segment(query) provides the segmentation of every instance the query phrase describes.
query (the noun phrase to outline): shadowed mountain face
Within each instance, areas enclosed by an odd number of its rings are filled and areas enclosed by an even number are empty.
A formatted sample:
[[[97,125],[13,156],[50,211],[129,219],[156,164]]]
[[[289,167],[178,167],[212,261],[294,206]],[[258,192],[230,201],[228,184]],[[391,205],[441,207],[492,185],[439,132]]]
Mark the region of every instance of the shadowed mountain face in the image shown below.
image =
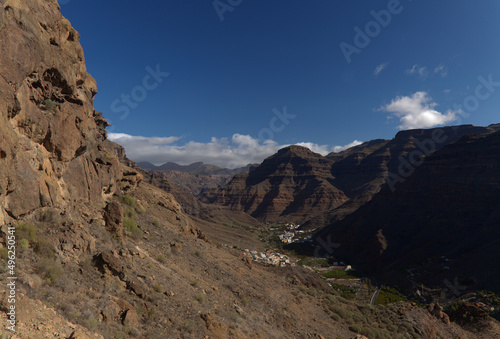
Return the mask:
[[[331,223],[340,220],[370,200],[381,188],[386,182],[393,190],[419,167],[420,157],[430,154],[448,144],[455,142],[465,135],[474,134],[486,134],[500,130],[500,125],[493,125],[486,127],[478,127],[470,125],[401,131],[391,140],[377,140],[371,141],[337,154],[333,153],[326,157],[337,161],[332,165],[332,173],[335,177],[333,184],[347,195],[351,199],[343,205],[326,213],[315,215],[305,222],[305,226],[314,227]]]
[[[470,278],[476,278],[480,287],[494,288],[500,281],[500,132],[487,135],[468,135],[432,154],[403,182],[397,184],[393,193],[388,184],[368,203],[346,218],[323,229],[318,235],[318,239],[328,239],[332,242],[342,244],[335,251],[336,255],[344,256],[369,270],[394,271],[424,262],[427,258],[445,256],[452,259],[446,276],[465,275]],[[438,274],[434,279],[438,281],[443,278]]]
[[[234,209],[245,211],[258,219],[267,221],[286,220],[302,220],[313,211],[315,212],[326,211],[336,207],[348,200],[347,196],[333,185],[334,178],[331,172],[333,161],[313,152],[306,148],[298,146],[291,146],[281,150],[276,154],[266,159],[262,164],[251,169],[249,174],[236,175],[228,185],[220,189],[210,200],[213,202],[228,206]]]

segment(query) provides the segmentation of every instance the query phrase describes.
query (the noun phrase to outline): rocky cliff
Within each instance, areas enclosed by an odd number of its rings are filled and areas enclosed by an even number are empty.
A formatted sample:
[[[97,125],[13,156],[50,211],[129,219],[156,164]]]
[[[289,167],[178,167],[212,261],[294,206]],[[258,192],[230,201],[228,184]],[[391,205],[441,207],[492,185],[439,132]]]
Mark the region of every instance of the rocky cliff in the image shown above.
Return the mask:
[[[34,1],[2,0],[0,12],[0,217],[0,223],[9,222],[31,214],[38,209],[48,207],[66,207],[76,203],[87,205],[101,205],[114,194],[123,175],[118,161],[103,150],[102,143],[106,137],[105,127],[109,124],[94,110],[93,99],[97,92],[95,80],[87,72],[82,48],[79,42],[79,35],[60,13],[56,0]]]

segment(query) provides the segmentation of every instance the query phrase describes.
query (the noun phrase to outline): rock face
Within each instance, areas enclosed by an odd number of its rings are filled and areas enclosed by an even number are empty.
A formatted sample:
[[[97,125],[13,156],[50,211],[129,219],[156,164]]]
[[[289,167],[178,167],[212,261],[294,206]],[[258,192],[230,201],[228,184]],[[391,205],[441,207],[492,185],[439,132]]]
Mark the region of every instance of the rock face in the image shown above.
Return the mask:
[[[36,1],[0,0],[0,113],[0,223],[8,222],[28,215],[40,207],[62,207],[75,202],[100,205],[116,191],[118,181],[123,176],[117,160],[103,150],[102,143],[106,136],[105,128],[108,124],[93,108],[93,98],[97,92],[95,80],[87,73],[82,48],[78,41],[79,35],[61,14],[56,0]]]
[[[355,262],[370,270],[394,271],[424,262],[428,258],[445,256],[451,260],[446,270],[449,279],[453,279],[454,274],[474,278],[479,286],[492,288],[500,283],[500,253],[497,248],[500,236],[500,132],[486,135],[467,135],[458,141],[445,147],[426,158],[422,165],[416,169],[413,175],[397,185],[393,193],[387,185],[371,201],[343,220],[327,227],[317,236],[324,239],[330,235],[331,242],[342,244],[335,252],[339,255],[345,255]],[[444,275],[436,275],[435,280],[444,279]]]
[[[123,237],[123,210],[120,204],[115,201],[111,201],[106,207],[104,214],[104,219],[108,231],[120,237]]]
[[[220,189],[210,201],[228,206],[234,209],[241,210],[260,220],[271,221],[281,220],[286,221],[303,220],[309,213],[316,213],[334,208],[348,200],[347,196],[333,185],[334,177],[331,172],[332,161],[303,147],[297,146],[291,146],[281,150],[276,154],[266,159],[262,164],[251,169],[249,174],[236,175],[227,186]]]

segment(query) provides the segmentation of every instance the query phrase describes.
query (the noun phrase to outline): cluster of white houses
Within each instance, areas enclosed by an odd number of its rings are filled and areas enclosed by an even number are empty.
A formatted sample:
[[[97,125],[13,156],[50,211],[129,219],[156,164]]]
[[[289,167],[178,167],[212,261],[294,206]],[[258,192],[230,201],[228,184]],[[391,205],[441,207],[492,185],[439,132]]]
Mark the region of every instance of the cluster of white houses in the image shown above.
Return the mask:
[[[281,254],[272,250],[267,250],[264,252],[258,252],[254,250],[250,251],[249,249],[245,249],[242,256],[250,258],[254,261],[263,264],[281,267],[290,266],[295,266],[295,264],[290,262],[288,255]]]
[[[284,243],[290,244],[291,243],[298,242],[302,242],[310,240],[310,236],[309,238],[305,238],[304,235],[306,233],[310,233],[316,231],[314,230],[306,231],[302,230],[298,230],[298,229],[301,225],[296,224],[292,223],[288,223],[286,224],[285,225],[286,229],[283,233],[279,235],[280,240]]]

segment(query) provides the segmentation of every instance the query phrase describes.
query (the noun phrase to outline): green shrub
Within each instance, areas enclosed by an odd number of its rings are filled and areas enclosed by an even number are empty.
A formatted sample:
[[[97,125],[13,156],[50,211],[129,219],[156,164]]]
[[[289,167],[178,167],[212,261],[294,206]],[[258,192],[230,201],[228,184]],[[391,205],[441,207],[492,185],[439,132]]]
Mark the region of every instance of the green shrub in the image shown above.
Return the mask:
[[[302,259],[297,262],[297,265],[308,266],[314,266],[329,267],[330,265],[326,259]]]
[[[125,217],[123,221],[125,234],[130,237],[137,239],[142,237],[143,233],[141,229],[139,229],[135,221],[129,217]]]
[[[166,261],[166,259],[164,255],[160,255],[157,257],[157,261],[161,263],[165,263]]]
[[[23,249],[27,248],[29,247],[29,243],[28,239],[22,239],[19,241],[18,248]]]
[[[16,233],[15,231],[16,238],[19,242],[20,241],[24,239],[28,240],[29,243],[32,244],[35,242],[37,235],[37,231],[36,227],[30,224],[22,223],[16,227]]]
[[[36,272],[43,278],[45,282],[49,284],[53,284],[57,282],[61,278],[63,271],[61,264],[56,261],[52,259],[44,259],[38,264],[36,268]]]
[[[345,307],[334,305],[335,306],[330,306],[330,310],[335,313],[338,314],[341,318],[346,319],[352,319],[353,317],[353,315],[351,311],[350,311]]]
[[[242,303],[244,306],[248,306],[250,303],[250,299],[249,297],[246,297],[242,298]]]
[[[196,300],[201,303],[203,303],[205,300],[205,295],[202,293],[200,293],[196,295]]]
[[[318,293],[318,291],[316,289],[312,288],[308,288],[307,290],[307,294],[308,294],[313,297],[317,297]]]
[[[329,294],[327,294],[326,297],[327,301],[331,304],[336,304],[338,301],[336,296]]]
[[[131,218],[135,218],[137,216],[137,212],[132,208],[130,208],[126,210],[124,214],[125,216],[126,217]]]
[[[350,331],[357,333],[361,333],[362,327],[359,325],[352,325],[348,327]]]
[[[155,291],[161,293],[162,289],[160,285],[154,285],[153,287]]]
[[[378,331],[365,327],[361,327],[361,329],[359,333],[369,338],[374,338],[378,337]]]
[[[184,328],[187,332],[192,333],[194,331],[195,327],[195,323],[192,321],[190,321],[184,325]]]
[[[194,287],[199,287],[200,285],[199,281],[197,280],[194,281],[190,284]]]
[[[350,270],[346,271],[342,269],[336,269],[338,270],[334,270],[324,273],[320,274],[326,278],[343,279],[358,279],[362,277],[362,275],[357,271]]]
[[[356,296],[357,292],[357,288],[356,287],[352,287],[340,284],[332,283],[330,283],[332,287],[333,288],[338,291],[343,298],[348,299],[352,299]]]
[[[366,323],[367,321],[366,317],[363,316],[363,315],[356,313],[354,313],[353,316],[353,320],[357,323]]]
[[[153,221],[153,225],[157,227],[160,227],[161,225],[161,223],[158,219],[154,219]]]
[[[48,111],[52,111],[56,109],[58,106],[59,105],[55,102],[49,99],[45,99],[43,102],[44,105],[46,110]]]
[[[127,194],[123,196],[122,195],[121,200],[122,202],[127,205],[133,207],[137,206],[137,203],[135,199],[130,196],[130,195]]]
[[[40,255],[46,258],[51,258],[55,257],[55,251],[54,246],[51,241],[44,237],[39,236],[34,246],[34,251]]]
[[[93,317],[88,317],[90,318],[83,318],[80,323],[81,323],[81,325],[85,327],[91,331],[96,331],[99,325],[99,321]]]
[[[397,290],[394,288],[383,286],[380,292],[376,301],[377,306],[378,305],[386,305],[406,300],[405,296]]]

